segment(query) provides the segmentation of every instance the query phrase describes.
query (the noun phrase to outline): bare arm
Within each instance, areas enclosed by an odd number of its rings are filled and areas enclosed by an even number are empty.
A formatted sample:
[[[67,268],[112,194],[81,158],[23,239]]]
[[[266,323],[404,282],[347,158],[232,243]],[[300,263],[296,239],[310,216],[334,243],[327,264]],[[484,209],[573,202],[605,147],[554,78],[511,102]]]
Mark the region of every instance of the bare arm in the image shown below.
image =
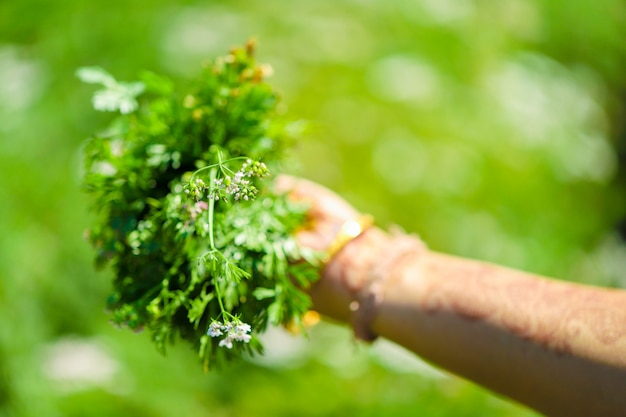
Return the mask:
[[[372,324],[373,331],[404,346],[435,364],[521,402],[550,416],[626,416],[626,293],[559,282],[488,264],[425,251],[419,258],[406,258],[391,269],[385,283],[383,297]]]
[[[395,247],[398,241],[379,229],[373,227],[351,242],[335,256],[327,266],[322,279],[312,291],[315,308],[324,314],[344,322],[351,322],[353,313],[350,308],[356,293],[374,279],[380,282],[381,298],[368,321],[372,331],[409,349],[434,364],[529,406],[550,416],[626,416],[626,291],[604,289],[562,282],[477,261],[444,255],[421,248],[404,253]],[[303,244],[323,249],[342,220],[356,215],[344,201],[308,182],[300,182],[295,189],[295,196],[313,199],[313,214],[319,225],[302,236]],[[338,199],[338,210],[332,209],[334,199]]]

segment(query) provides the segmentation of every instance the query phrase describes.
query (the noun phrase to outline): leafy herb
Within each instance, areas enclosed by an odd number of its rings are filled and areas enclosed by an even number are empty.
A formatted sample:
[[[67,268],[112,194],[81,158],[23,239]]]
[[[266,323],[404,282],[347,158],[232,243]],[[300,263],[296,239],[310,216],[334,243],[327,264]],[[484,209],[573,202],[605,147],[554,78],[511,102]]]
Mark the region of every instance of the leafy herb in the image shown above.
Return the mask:
[[[113,291],[108,302],[114,322],[135,330],[149,329],[158,349],[162,351],[178,337],[189,341],[197,348],[205,369],[248,354],[263,351],[257,335],[269,325],[298,324],[310,305],[310,298],[303,292],[316,278],[316,255],[298,246],[293,232],[305,222],[307,208],[272,193],[262,182],[271,170],[279,169],[285,150],[293,141],[294,124],[283,120],[277,112],[278,96],[264,80],[268,67],[256,65],[250,42],[245,48],[235,49],[205,67],[198,78],[185,88],[177,88],[170,80],[152,73],[143,73],[141,82],[123,83],[97,67],[79,69],[77,74],[83,81],[100,84],[105,88],[95,93],[93,105],[96,109],[121,113],[105,131],[90,138],[85,145],[85,188],[92,199],[98,222],[89,230],[89,239],[97,252],[96,265],[110,267],[114,274]]]

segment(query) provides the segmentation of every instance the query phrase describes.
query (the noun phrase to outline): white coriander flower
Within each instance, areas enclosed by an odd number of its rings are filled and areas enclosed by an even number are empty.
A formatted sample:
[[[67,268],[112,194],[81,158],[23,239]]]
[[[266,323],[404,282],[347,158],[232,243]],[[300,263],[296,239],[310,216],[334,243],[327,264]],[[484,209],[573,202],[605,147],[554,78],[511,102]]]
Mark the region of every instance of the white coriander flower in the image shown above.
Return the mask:
[[[218,346],[232,349],[233,345],[233,341],[239,341],[245,343],[249,343],[251,339],[251,325],[236,320],[235,322],[227,322],[223,323],[215,321],[211,323],[207,332],[208,336],[215,337],[220,336],[225,334],[226,335],[223,339],[219,341]]]
[[[249,333],[251,330],[251,325],[244,323],[238,323],[229,333],[229,338],[247,343],[251,340],[251,336]]]
[[[251,331],[251,327],[249,324],[245,323],[240,323],[235,327],[236,331],[238,331],[248,333]]]
[[[223,347],[225,347],[229,349],[232,349],[233,346],[231,337],[229,336],[221,340],[220,341],[218,345],[218,346]]]
[[[224,326],[219,322],[216,321],[212,322],[207,331],[207,335],[211,337],[217,337],[222,335],[223,334],[222,330],[224,330]]]
[[[244,343],[249,343],[251,339],[251,335],[247,334],[239,334],[241,335],[235,335],[232,339],[240,341]]]

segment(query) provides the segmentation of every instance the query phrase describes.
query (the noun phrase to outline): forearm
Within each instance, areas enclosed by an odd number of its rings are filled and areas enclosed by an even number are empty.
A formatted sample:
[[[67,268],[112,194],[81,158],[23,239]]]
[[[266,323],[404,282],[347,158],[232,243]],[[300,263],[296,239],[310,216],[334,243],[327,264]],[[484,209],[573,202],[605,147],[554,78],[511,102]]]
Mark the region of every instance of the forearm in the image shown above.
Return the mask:
[[[404,346],[437,365],[535,408],[549,415],[580,416],[623,415],[626,405],[626,297],[624,292],[599,289],[555,281],[479,262],[438,254],[424,250],[417,255],[400,257],[384,277],[383,295],[372,323],[373,331]],[[375,259],[389,242],[375,232],[360,238],[340,256],[338,264],[347,262],[346,258],[359,253],[367,259]],[[335,309],[335,318],[349,320],[350,311],[344,307]]]

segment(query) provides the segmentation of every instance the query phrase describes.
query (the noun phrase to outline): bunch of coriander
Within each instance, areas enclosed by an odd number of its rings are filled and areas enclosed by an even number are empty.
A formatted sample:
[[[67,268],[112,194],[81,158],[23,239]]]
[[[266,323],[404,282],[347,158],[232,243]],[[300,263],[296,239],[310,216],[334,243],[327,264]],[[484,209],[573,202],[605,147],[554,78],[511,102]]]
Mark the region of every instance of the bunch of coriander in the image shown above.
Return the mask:
[[[178,337],[189,341],[197,348],[205,369],[248,354],[263,351],[257,335],[269,325],[298,324],[310,305],[310,298],[303,291],[316,279],[316,255],[301,248],[295,242],[294,233],[306,220],[306,208],[271,192],[262,182],[280,165],[285,149],[291,144],[294,125],[282,119],[277,112],[278,95],[264,80],[270,67],[255,64],[253,46],[250,42],[246,47],[236,49],[206,66],[197,79],[180,88],[167,79],[152,73],[143,73],[140,82],[121,83],[100,68],[80,68],[77,74],[83,81],[103,85],[94,95],[93,104],[96,109],[121,113],[105,131],[90,138],[85,145],[85,185],[98,220],[87,235],[97,252],[96,264],[113,270],[113,291],[107,303],[115,323],[136,330],[148,328],[158,349],[162,351]]]

